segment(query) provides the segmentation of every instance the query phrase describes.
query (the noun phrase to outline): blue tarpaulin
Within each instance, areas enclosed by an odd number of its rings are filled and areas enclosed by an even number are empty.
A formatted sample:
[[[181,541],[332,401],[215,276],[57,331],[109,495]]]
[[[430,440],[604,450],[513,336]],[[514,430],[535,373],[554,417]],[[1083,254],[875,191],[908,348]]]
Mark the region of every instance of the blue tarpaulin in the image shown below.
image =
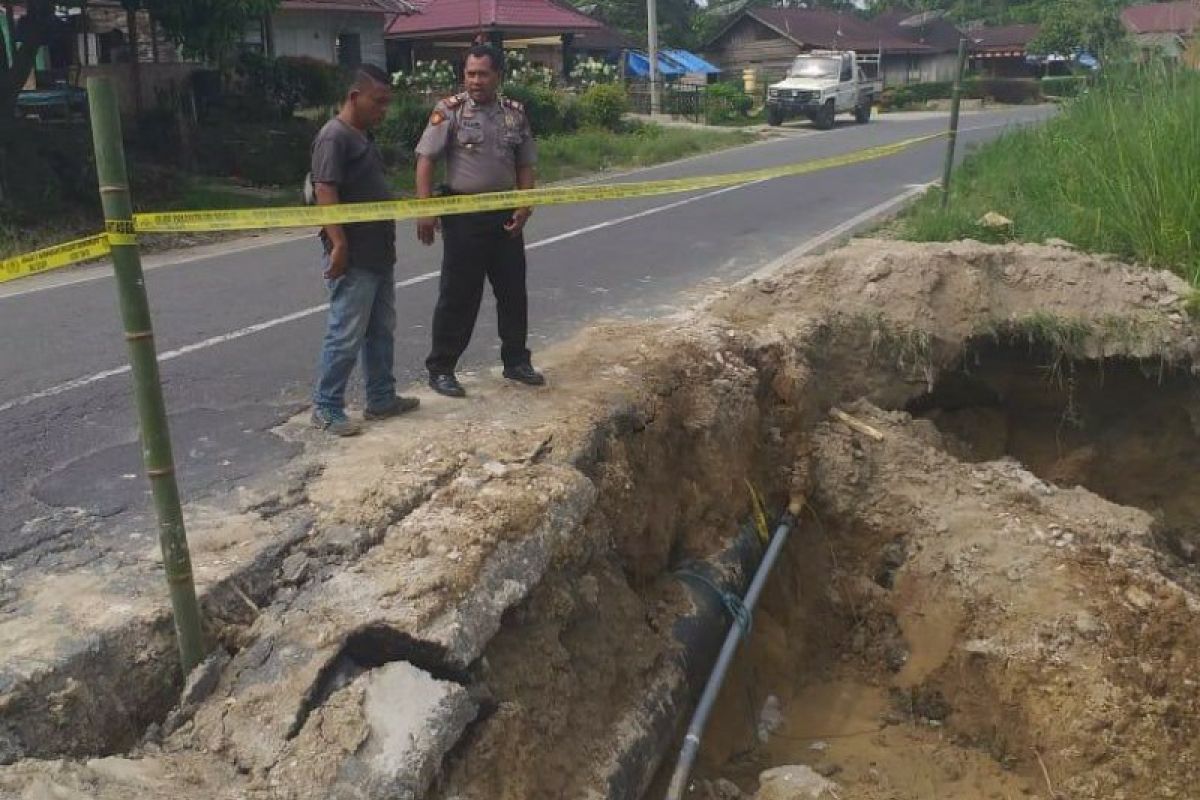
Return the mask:
[[[658,51],[658,73],[664,77],[675,77],[691,73],[711,74],[721,72],[718,68],[690,52],[675,49]],[[649,56],[642,51],[628,50],[626,54],[626,73],[638,77],[649,77]]]
[[[666,57],[684,67],[687,73],[718,74],[721,70],[699,56],[684,50],[670,49],[662,52]]]
[[[626,74],[640,77],[649,77],[649,56],[645,53],[630,50],[626,52]],[[661,51],[658,55],[658,71],[660,76],[668,77],[681,75],[685,72],[682,68],[667,60]]]

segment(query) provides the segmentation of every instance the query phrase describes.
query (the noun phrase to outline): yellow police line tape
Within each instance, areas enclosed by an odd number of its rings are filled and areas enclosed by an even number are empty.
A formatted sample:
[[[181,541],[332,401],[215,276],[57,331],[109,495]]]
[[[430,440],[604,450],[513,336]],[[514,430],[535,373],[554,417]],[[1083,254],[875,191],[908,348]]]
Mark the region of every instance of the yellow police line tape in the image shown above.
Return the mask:
[[[105,233],[0,261],[0,283],[107,255],[111,244],[124,245],[136,243],[135,233],[223,231],[297,227],[318,227],[324,225],[393,220],[508,209],[529,205],[543,206],[645,197],[725,187],[815,172],[884,158],[945,136],[941,133],[801,163],[734,173],[630,183],[554,187],[528,190],[432,198],[323,206],[143,213],[135,214],[132,227],[128,221],[108,221]]]
[[[600,185],[569,186],[468,195],[459,195],[418,200],[404,200],[340,205],[134,214],[135,228],[138,233],[221,231],[262,228],[309,227],[337,224],[406,219],[508,209],[523,206],[541,206],[636,198],[716,188],[804,174],[883,158],[945,135],[937,134],[802,163],[742,172],[653,181]]]
[[[72,241],[0,261],[0,283],[102,257],[110,252],[109,235],[99,234],[82,239]]]

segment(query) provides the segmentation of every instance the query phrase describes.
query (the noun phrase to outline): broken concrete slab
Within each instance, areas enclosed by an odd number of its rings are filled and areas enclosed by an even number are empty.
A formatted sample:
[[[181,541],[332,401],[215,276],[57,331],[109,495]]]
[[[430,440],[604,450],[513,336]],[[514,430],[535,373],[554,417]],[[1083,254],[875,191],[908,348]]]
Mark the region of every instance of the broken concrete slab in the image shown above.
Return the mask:
[[[271,778],[274,784],[284,787],[279,799],[315,797],[363,800],[419,800],[431,784],[444,759],[479,712],[464,686],[441,680],[406,662],[394,662],[359,676],[352,684],[334,693],[322,707],[313,711],[300,734],[289,744]]]
[[[327,695],[342,655],[365,666],[403,659],[437,670],[466,670],[499,627],[503,614],[523,599],[540,582],[549,564],[589,512],[596,495],[592,483],[572,469],[541,464],[515,470],[508,477],[468,496],[452,486],[440,491],[431,501],[388,530],[379,543],[350,568],[307,587],[283,608],[269,610],[259,622],[257,641],[234,659],[215,701],[202,708],[186,737],[209,750],[227,753],[240,767],[261,775],[274,769],[288,744]],[[461,552],[454,558],[450,541]]]
[[[10,593],[0,623],[0,764],[28,756],[92,755],[126,748],[138,740],[147,725],[166,716],[182,683],[167,594],[156,541],[146,536],[135,558],[125,554],[100,555],[89,564],[17,571],[7,582]],[[204,613],[214,627],[247,617],[247,598],[263,598],[272,586],[278,563],[309,530],[302,516],[281,516],[269,523],[255,516],[230,514],[213,508],[191,507],[187,515],[195,578]]]

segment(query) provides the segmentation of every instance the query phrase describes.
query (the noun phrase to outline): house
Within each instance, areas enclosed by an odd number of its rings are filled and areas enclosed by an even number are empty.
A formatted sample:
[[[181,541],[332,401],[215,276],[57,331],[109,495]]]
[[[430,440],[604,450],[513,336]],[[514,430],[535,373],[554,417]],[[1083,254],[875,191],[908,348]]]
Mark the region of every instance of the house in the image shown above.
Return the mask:
[[[1028,45],[1039,34],[1040,26],[1032,23],[995,27],[982,27],[968,30],[971,69],[977,73],[992,78],[1036,78],[1039,68],[1028,60]]]
[[[408,70],[419,60],[443,59],[457,63],[476,36],[485,35],[492,43],[507,49],[524,51],[527,61],[568,73],[577,56],[576,41],[587,42],[590,35],[600,51],[606,51],[617,35],[599,21],[558,0],[430,0],[415,14],[394,19],[387,30],[388,65],[391,70]]]
[[[957,69],[957,54],[959,43],[966,35],[939,12],[916,14],[904,11],[882,13],[871,20],[873,24],[898,39],[910,40],[930,48],[929,53],[898,53],[894,56],[884,51],[883,67],[885,84],[892,85],[922,82],[945,82],[954,80]]]
[[[889,84],[942,80],[952,70],[957,41],[948,22],[921,26],[904,25],[907,16],[886,14],[882,22],[864,20],[853,14],[823,9],[747,8],[733,16],[723,29],[703,48],[704,57],[728,72],[741,73],[751,69],[768,81],[781,78],[797,54],[816,49],[850,49],[867,56],[880,56],[882,77]],[[928,41],[919,41],[924,34]]]
[[[1131,6],[1124,9],[1121,14],[1122,25],[1130,36],[1142,61],[1159,55],[1172,60],[1187,58],[1193,66],[1200,67],[1200,53],[1197,49],[1196,31],[1200,24],[1200,8],[1194,2],[1182,1]]]
[[[573,50],[579,59],[591,58],[599,61],[614,62],[618,61],[622,52],[638,45],[633,39],[617,29],[602,24],[600,28],[583,31],[575,35],[573,42]]]
[[[272,56],[307,57],[347,67],[354,67],[364,63],[386,68],[385,31],[396,18],[416,13],[415,7],[406,0],[282,0],[274,12],[248,28],[243,39],[243,47],[260,51]]]
[[[198,66],[185,58],[177,45],[169,39],[146,11],[129,14],[117,0],[92,0],[84,6],[68,8],[56,17],[56,22],[47,42],[37,55],[34,71],[24,88],[52,93],[64,87],[84,86],[88,78],[94,76],[110,76],[114,78],[122,110],[127,113],[151,105],[159,94],[184,81]],[[19,40],[25,11],[24,6],[13,4],[14,39]],[[22,99],[18,97],[18,108],[22,107]]]
[[[179,46],[170,40],[146,10],[129,15],[117,0],[91,0],[81,8],[73,8],[58,17],[57,27],[40,55],[28,88],[50,89],[65,84],[84,86],[88,77],[104,75],[114,79],[122,111],[128,115],[153,106],[160,94],[187,89],[192,74],[206,66],[203,62],[186,57]],[[272,14],[248,27],[241,43],[242,49],[257,50],[273,56],[305,56],[353,67],[363,62],[386,66],[384,31],[393,18],[415,11],[406,0],[282,0]],[[14,6],[15,32],[19,38],[24,8]]]

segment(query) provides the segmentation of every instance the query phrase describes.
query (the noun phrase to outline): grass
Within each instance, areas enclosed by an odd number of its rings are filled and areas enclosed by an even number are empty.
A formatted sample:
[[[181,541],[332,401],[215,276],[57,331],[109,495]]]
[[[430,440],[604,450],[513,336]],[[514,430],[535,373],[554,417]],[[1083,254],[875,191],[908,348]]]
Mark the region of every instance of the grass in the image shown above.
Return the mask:
[[[613,169],[649,166],[755,141],[754,135],[747,133],[664,127],[647,123],[622,132],[594,129],[587,129],[568,134],[552,135],[538,140],[537,178],[539,185],[575,178]],[[392,170],[392,185],[401,196],[411,196],[414,191],[414,172],[411,165],[404,165]]]
[[[655,125],[641,125],[622,133],[600,130],[585,130],[569,134],[548,137],[539,141],[538,179],[541,184],[582,176],[609,169],[648,166],[754,141],[754,135],[738,132],[667,128]],[[178,189],[154,201],[154,211],[247,208],[300,204],[300,175],[294,187],[263,189],[245,187],[223,179],[191,177],[182,180]],[[38,226],[17,226],[0,223],[0,259],[95,233],[100,227],[99,220],[84,213],[60,216],[49,224]],[[400,165],[392,171],[392,183],[399,196],[413,196],[414,171],[410,165]],[[145,239],[153,250],[186,243],[177,237],[156,237]]]
[[[629,168],[649,166],[754,141],[753,134],[683,128],[670,128],[648,124],[623,133],[599,130],[585,130],[571,134],[549,137],[539,142],[538,177],[542,183],[567,179],[615,168]]]
[[[949,211],[940,210],[940,194],[932,191],[897,223],[900,237],[920,241],[949,241],[968,237],[988,241],[1064,239],[1085,250],[1108,253],[1154,267],[1171,269],[1197,286],[1200,282],[1200,73],[1154,66],[1112,74],[1084,96],[1065,104],[1059,116],[1040,127],[1009,134],[969,155],[952,182]],[[1010,230],[991,231],[976,223],[988,210],[997,212],[1014,221]]]
[[[259,189],[241,186],[217,179],[194,179],[189,181],[181,192],[164,203],[157,205],[156,210],[181,210],[272,207],[276,206],[297,205],[302,203],[299,184],[294,189],[274,188]]]

